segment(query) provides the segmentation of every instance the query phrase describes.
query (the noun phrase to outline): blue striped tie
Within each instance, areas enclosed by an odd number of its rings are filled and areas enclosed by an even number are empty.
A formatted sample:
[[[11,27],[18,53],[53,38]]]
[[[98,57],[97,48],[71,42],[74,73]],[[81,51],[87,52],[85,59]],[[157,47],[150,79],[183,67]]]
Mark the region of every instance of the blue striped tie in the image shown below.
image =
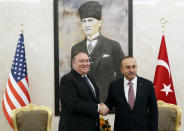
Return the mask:
[[[90,88],[93,95],[96,97],[96,94],[91,84],[90,83],[88,78],[86,77],[88,76],[85,76],[83,77]]]

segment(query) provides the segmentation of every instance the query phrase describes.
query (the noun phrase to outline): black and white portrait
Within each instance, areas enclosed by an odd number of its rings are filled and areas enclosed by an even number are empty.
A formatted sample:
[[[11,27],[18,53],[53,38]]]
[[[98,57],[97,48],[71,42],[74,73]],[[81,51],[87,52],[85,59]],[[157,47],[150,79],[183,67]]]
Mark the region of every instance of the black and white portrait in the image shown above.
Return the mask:
[[[58,44],[56,48],[58,52],[58,64],[55,59],[55,63],[59,66],[59,70],[54,71],[58,71],[59,75],[57,75],[56,86],[62,75],[68,72],[71,70],[70,61],[71,55],[78,51],[83,51],[87,53],[89,57],[90,61],[90,69],[89,74],[93,77],[99,88],[100,94],[100,102],[104,102],[107,96],[108,88],[110,82],[120,77],[121,76],[120,69],[120,61],[123,57],[127,55],[131,55],[131,43],[130,20],[130,4],[128,0],[118,0],[114,1],[110,0],[91,0],[93,1],[85,0],[58,0],[56,5],[58,6],[57,13],[57,18],[58,28],[56,32],[54,32],[58,34],[57,42],[55,39],[55,44]],[[55,94],[57,95],[57,88]],[[56,99],[56,104],[58,102]]]

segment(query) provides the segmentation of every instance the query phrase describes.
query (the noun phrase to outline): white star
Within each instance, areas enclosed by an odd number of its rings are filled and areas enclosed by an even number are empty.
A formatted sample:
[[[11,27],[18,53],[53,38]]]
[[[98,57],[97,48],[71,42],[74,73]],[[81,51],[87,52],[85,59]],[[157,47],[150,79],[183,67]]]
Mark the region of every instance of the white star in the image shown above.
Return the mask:
[[[169,92],[174,92],[170,89],[171,85],[172,84],[168,85],[168,86],[163,83],[164,88],[160,91],[164,91],[166,93],[166,97],[167,96]]]

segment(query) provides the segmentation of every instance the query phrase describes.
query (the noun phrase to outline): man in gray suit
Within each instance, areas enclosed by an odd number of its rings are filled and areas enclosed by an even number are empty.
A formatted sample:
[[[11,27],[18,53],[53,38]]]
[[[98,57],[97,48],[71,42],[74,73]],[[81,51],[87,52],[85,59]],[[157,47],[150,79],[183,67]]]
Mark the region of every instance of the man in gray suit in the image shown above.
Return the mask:
[[[79,15],[80,17],[83,30],[86,36],[86,38],[82,41],[73,46],[71,52],[71,56],[76,52],[81,51],[85,52],[88,54],[90,61],[91,66],[89,71],[89,75],[93,77],[95,81],[99,88],[100,94],[100,102],[104,102],[106,100],[108,92],[108,87],[110,82],[120,77],[121,77],[120,68],[119,70],[121,60],[124,56],[124,54],[121,47],[119,43],[113,40],[111,40],[105,37],[100,33],[100,29],[102,24],[101,16],[102,6],[99,2],[95,1],[89,1],[83,4],[82,4],[78,10]]]

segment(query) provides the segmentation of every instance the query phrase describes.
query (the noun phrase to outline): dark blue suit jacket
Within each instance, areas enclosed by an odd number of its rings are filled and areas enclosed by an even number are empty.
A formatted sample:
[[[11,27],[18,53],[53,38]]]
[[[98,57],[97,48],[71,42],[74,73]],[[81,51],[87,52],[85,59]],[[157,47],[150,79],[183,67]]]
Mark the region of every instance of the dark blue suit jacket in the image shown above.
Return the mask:
[[[157,102],[152,82],[148,80],[141,77],[137,77],[137,87],[136,98],[133,109],[132,111],[125,97],[124,88],[124,78],[121,78],[111,83],[109,89],[108,97],[105,104],[110,108],[108,109],[112,109],[113,106],[115,106],[115,116],[114,131],[157,131],[158,129],[158,111]]]
[[[96,98],[94,95],[91,91],[90,88],[81,75],[74,70],[71,71],[71,72],[65,75],[61,78],[60,85],[60,93],[61,109],[61,113],[59,125],[59,131],[95,131],[97,126],[99,126],[99,116],[97,111],[98,107],[99,97],[99,92],[98,88],[94,82],[93,79],[88,76],[95,89],[96,94]]]

